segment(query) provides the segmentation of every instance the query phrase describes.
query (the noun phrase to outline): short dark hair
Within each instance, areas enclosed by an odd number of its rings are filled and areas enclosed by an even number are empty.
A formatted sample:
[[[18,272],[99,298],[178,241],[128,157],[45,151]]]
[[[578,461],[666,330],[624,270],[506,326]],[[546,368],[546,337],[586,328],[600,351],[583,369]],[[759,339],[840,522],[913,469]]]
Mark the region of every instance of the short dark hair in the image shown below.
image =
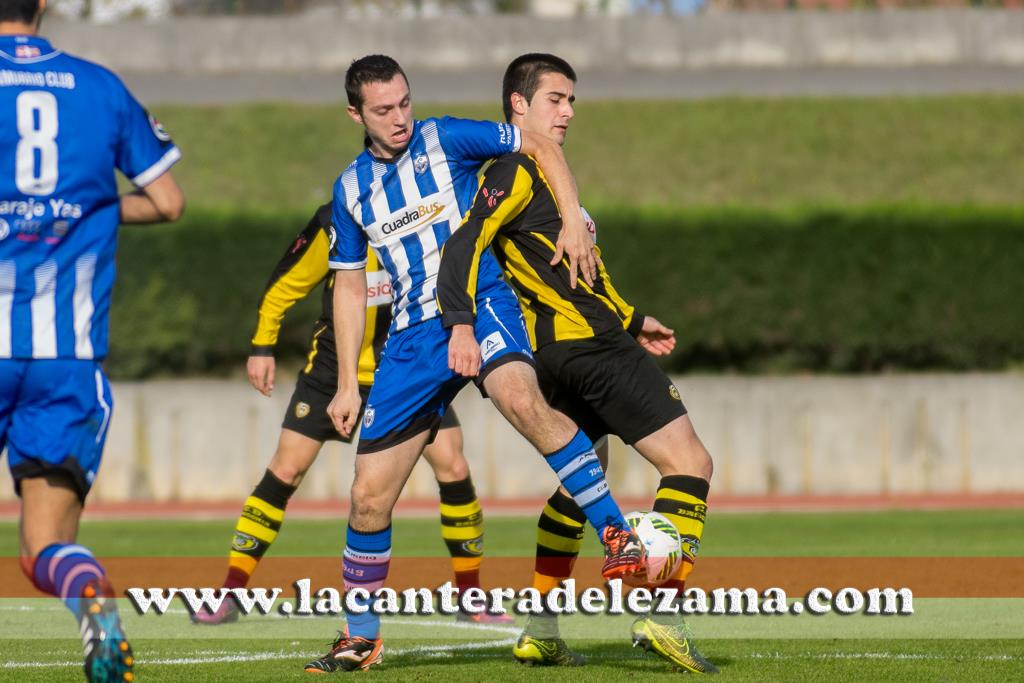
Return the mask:
[[[0,0],[0,21],[14,21],[29,24],[34,22],[39,12],[39,0]]]
[[[531,102],[539,85],[540,77],[546,73],[560,73],[575,83],[577,79],[576,73],[569,63],[563,59],[552,54],[540,53],[530,53],[519,56],[510,63],[505,72],[502,86],[503,110],[506,121],[510,123],[513,112],[510,98],[513,93],[518,92]]]
[[[408,84],[408,79],[403,70],[396,60],[386,55],[368,55],[352,62],[346,73],[345,80],[345,88],[349,105],[361,110],[363,103],[362,86],[369,83],[385,83],[391,81],[396,75],[401,75]]]

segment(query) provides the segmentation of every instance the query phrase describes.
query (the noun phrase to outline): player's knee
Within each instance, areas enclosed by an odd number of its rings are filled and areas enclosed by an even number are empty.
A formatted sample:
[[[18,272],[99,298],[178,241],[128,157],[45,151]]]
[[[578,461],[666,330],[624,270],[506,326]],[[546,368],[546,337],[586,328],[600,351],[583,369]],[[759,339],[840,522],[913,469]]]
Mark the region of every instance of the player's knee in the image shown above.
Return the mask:
[[[358,481],[353,484],[351,492],[352,516],[365,520],[374,520],[382,518],[390,518],[391,508],[391,500],[389,496],[373,486]]]
[[[298,467],[293,464],[285,462],[276,462],[271,464],[268,468],[278,480],[289,486],[295,487],[299,485],[306,471],[305,468]]]
[[[681,451],[680,465],[686,474],[700,477],[710,481],[713,471],[713,461],[710,454],[695,432],[691,429],[687,439],[683,443]]]
[[[503,402],[506,411],[517,425],[535,424],[544,419],[546,413],[552,412],[538,391],[529,391],[527,387],[523,390],[512,392],[506,396]]]
[[[685,416],[682,421],[683,451],[688,466],[695,470],[694,474],[710,480],[713,470],[713,460],[707,449],[697,434],[690,420]]]
[[[470,473],[468,464],[464,457],[459,456],[446,461],[433,463],[433,467],[436,479],[439,481],[450,482],[461,481],[469,477]]]

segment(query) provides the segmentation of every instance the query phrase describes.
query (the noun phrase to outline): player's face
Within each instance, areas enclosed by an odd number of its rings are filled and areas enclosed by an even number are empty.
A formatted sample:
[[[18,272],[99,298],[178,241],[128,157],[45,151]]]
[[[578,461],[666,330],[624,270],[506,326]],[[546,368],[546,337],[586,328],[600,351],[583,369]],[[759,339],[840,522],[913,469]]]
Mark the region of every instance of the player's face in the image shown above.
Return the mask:
[[[521,127],[532,132],[545,136],[561,145],[565,139],[569,124],[574,115],[574,82],[561,73],[545,73],[540,76],[539,86],[522,119]]]
[[[367,135],[371,141],[371,152],[380,157],[393,157],[402,154],[408,145],[412,133],[413,121],[411,98],[408,85],[404,77],[398,74],[391,81],[370,83],[362,86],[363,102],[361,109],[349,106],[348,113],[356,121],[364,126]]]

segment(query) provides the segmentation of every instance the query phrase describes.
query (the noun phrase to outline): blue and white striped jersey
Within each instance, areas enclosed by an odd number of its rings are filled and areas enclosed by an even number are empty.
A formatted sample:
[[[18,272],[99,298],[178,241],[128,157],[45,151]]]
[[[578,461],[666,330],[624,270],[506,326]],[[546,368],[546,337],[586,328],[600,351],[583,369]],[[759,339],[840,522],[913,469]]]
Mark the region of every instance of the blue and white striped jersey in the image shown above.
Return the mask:
[[[333,219],[337,234],[330,258],[331,267],[339,270],[364,268],[367,256],[367,245],[372,246],[390,277],[394,296],[392,332],[439,315],[435,295],[441,248],[471,206],[478,184],[477,174],[486,160],[520,149],[520,129],[510,124],[446,118],[416,121],[406,152],[388,163],[377,160],[366,149],[338,178],[334,186]],[[487,296],[493,287],[507,287],[494,256],[488,251],[481,257],[478,274],[478,296]]]
[[[108,349],[108,317],[115,267],[114,260],[120,213],[115,167],[140,187],[152,182],[177,161],[181,154],[156,120],[149,116],[115,75],[100,66],[55,50],[45,39],[32,36],[0,36],[0,358],[32,359],[55,358],[103,359]]]

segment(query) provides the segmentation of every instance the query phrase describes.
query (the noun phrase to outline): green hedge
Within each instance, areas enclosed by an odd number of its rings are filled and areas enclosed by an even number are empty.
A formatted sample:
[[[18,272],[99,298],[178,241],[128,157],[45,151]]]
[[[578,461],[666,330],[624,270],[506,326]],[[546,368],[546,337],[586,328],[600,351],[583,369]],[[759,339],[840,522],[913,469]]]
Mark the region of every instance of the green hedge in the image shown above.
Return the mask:
[[[1024,360],[1024,309],[1018,297],[1024,286],[1024,211],[910,208],[773,212],[730,209],[666,213],[613,208],[594,211],[606,262],[623,296],[675,329],[680,343],[666,365],[670,370],[815,371],[859,372],[892,369],[1004,369]],[[309,216],[303,213],[234,215],[193,209],[180,225],[122,229],[112,323],[111,375],[121,378],[233,371],[244,365],[259,296],[274,263]],[[320,301],[315,295],[291,312],[282,334],[279,358],[300,358]]]

